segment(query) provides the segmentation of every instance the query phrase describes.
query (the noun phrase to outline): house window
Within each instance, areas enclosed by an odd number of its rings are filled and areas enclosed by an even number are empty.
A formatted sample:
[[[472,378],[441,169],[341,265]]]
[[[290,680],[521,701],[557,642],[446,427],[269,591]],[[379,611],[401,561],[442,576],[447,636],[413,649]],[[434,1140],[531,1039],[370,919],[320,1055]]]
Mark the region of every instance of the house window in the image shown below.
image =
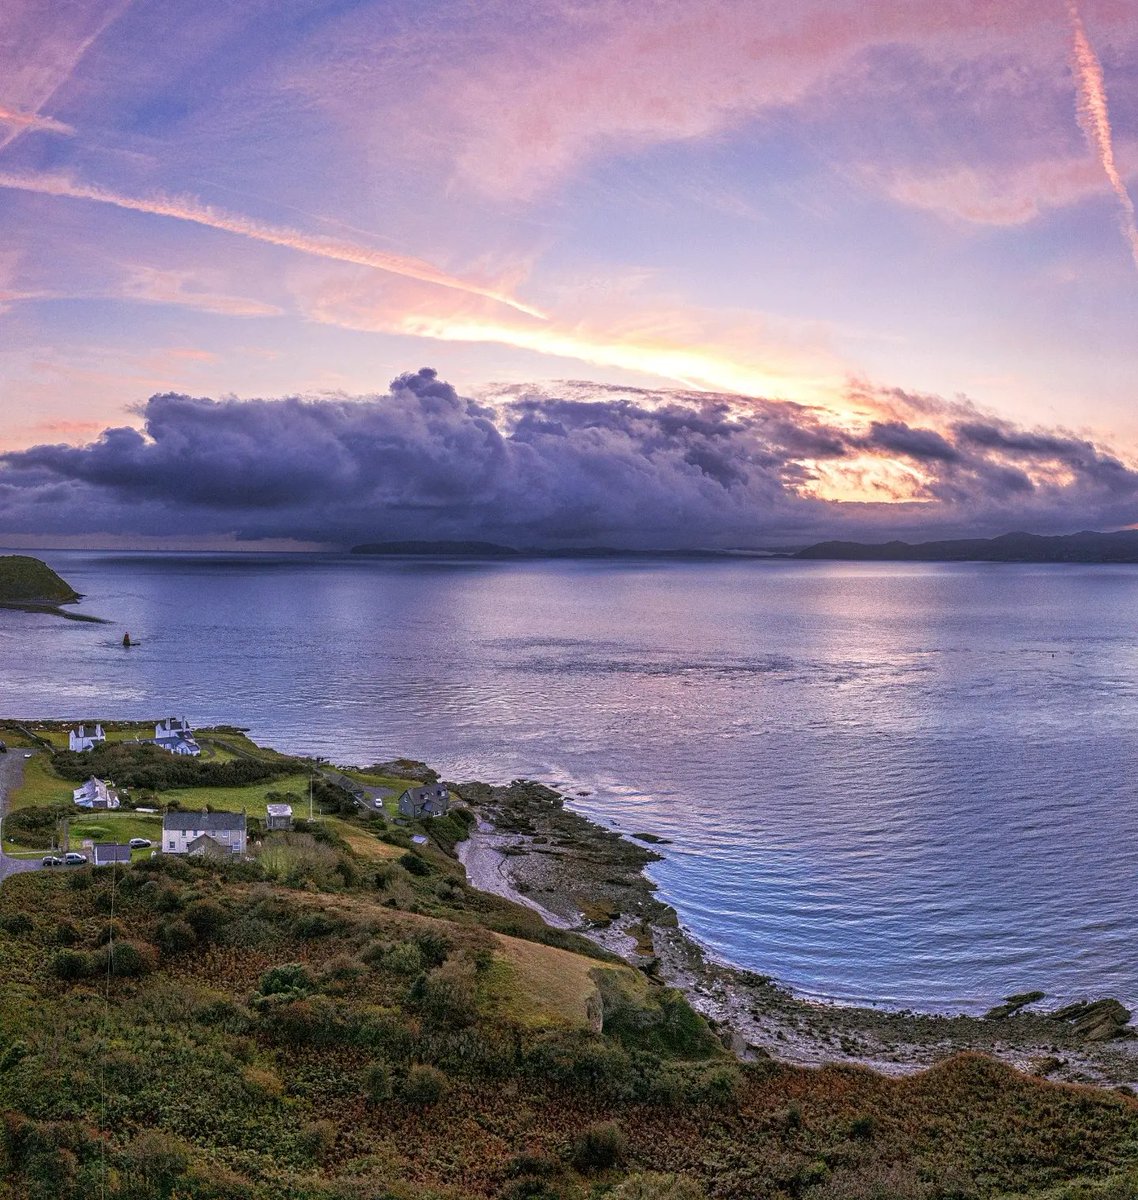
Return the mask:
[[[168,843],[168,849],[172,851],[175,849],[176,844],[175,840],[171,839]]]

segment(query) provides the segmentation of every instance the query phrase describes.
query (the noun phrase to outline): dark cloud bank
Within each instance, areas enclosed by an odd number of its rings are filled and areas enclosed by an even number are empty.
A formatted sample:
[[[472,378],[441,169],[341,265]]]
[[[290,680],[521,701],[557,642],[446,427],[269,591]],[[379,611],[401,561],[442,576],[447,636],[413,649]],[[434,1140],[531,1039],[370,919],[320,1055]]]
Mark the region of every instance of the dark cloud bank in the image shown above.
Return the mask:
[[[1138,473],[1101,447],[1061,431],[1026,431],[963,406],[890,392],[873,400],[888,416],[852,434],[820,411],[780,402],[616,389],[565,387],[559,396],[521,391],[492,408],[465,398],[426,369],[396,379],[387,394],[356,400],[215,401],[170,394],[154,396],[144,405],[145,431],[114,427],[86,447],[45,445],[0,456],[0,534],[228,535],[249,539],[286,537],[345,544],[368,540],[480,538],[521,546],[609,545],[630,548],[755,547],[797,544],[833,536],[987,535],[1020,528],[1042,533],[1125,526],[1138,519]],[[920,501],[891,504],[837,503],[808,496],[818,465],[871,469],[875,460],[892,460],[920,472]]]

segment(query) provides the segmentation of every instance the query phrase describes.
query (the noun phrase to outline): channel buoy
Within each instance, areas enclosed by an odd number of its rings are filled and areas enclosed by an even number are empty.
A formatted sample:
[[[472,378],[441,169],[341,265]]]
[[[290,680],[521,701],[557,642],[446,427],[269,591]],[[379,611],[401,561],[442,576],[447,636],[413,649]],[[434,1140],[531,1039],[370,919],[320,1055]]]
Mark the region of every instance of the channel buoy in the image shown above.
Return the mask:
[[[130,637],[129,632],[125,632],[122,641],[122,646],[128,648],[132,646],[131,638]]]

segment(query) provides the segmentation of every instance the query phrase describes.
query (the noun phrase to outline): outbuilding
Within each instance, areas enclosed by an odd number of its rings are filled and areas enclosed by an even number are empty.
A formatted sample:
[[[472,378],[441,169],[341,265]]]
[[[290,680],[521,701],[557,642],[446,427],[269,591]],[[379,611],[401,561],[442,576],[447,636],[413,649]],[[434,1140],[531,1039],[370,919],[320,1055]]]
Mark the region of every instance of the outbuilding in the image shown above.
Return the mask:
[[[129,864],[131,860],[131,847],[127,844],[103,843],[95,843],[92,848],[92,861],[94,866],[102,866],[116,864]]]

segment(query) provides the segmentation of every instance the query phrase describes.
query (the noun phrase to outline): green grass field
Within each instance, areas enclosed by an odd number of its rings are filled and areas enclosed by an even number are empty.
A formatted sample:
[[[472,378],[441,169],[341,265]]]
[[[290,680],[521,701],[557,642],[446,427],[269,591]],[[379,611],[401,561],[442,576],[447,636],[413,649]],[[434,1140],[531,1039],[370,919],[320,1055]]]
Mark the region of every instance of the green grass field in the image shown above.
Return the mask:
[[[169,803],[176,800],[184,809],[199,809],[206,806],[217,810],[240,811],[244,809],[249,816],[265,818],[268,793],[291,793],[293,797],[291,801],[295,817],[307,815],[308,775],[304,773],[239,788],[186,788],[163,791],[159,795],[159,804]]]
[[[54,804],[66,804],[72,802],[75,783],[58,777],[51,768],[49,755],[42,751],[36,751],[31,758],[24,759],[22,783],[8,795],[8,808],[12,809],[31,806],[46,806]]]

